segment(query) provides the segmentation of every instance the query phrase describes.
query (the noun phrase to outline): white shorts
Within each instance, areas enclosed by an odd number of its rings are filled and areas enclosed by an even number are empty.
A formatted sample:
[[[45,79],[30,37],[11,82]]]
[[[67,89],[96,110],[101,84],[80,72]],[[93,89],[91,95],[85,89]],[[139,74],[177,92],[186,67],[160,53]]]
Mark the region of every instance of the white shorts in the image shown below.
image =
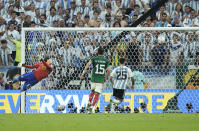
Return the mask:
[[[91,90],[93,90],[98,93],[101,93],[102,89],[103,89],[104,85],[103,83],[95,83],[91,82]]]

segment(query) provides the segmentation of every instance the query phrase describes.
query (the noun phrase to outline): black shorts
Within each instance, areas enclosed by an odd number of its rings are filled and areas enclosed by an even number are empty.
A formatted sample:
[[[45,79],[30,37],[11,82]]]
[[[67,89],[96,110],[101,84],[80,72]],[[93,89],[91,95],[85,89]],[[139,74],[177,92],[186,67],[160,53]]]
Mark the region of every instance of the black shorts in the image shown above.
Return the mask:
[[[125,91],[124,89],[113,89],[113,96],[121,100],[123,100],[124,99]]]

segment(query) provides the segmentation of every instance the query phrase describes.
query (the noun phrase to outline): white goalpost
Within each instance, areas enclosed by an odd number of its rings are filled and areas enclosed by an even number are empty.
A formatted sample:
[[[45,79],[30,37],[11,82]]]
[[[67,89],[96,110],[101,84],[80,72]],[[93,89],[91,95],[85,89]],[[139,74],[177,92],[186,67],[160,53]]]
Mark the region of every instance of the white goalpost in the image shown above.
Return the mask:
[[[186,104],[191,102],[195,107],[199,105],[195,100],[199,98],[197,93],[199,85],[196,84],[197,77],[199,74],[195,74],[198,68],[196,64],[197,62],[199,51],[199,27],[152,27],[122,28],[50,28],[22,28],[21,63],[25,63],[31,65],[38,63],[38,58],[44,58],[45,55],[49,55],[53,60],[53,64],[56,68],[49,76],[25,92],[21,93],[21,113],[57,113],[56,106],[60,105],[64,105],[68,108],[62,112],[67,113],[75,112],[79,113],[83,112],[88,100],[88,95],[90,88],[91,67],[87,73],[84,80],[80,80],[79,76],[83,70],[86,62],[96,54],[96,49],[101,45],[105,51],[104,56],[108,59],[112,69],[119,65],[118,59],[122,57],[127,61],[126,65],[132,69],[132,71],[138,71],[142,73],[144,77],[141,81],[140,76],[135,73],[136,84],[134,90],[127,90],[124,102],[120,105],[120,109],[129,107],[132,114],[134,108],[138,108],[139,112],[144,112],[139,103],[143,103],[147,104],[146,110],[151,113],[163,113],[169,99],[171,99],[180,89],[187,88],[178,96],[178,108],[183,112],[189,112],[186,107]],[[106,113],[106,107],[107,103],[110,99],[112,90],[112,86],[109,80],[105,83],[105,86],[103,92],[96,107],[102,113]],[[22,66],[21,73],[22,74],[32,71],[23,67]],[[196,113],[199,109],[193,108],[192,111]],[[119,35],[125,30],[126,35]],[[194,80],[190,81],[191,76],[194,76]],[[70,108],[67,107],[72,103],[74,105]],[[194,99],[190,94],[191,92],[193,96],[197,96]],[[129,80],[129,85],[132,83]],[[186,100],[184,96],[188,97]],[[117,40],[117,36],[120,36]]]

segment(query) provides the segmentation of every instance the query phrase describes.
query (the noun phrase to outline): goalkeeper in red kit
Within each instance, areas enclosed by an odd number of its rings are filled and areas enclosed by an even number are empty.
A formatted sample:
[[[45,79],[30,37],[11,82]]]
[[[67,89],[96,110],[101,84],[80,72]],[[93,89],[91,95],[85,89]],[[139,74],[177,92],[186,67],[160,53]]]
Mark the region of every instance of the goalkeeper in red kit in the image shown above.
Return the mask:
[[[26,73],[18,77],[13,79],[12,83],[15,83],[19,81],[25,81],[24,85],[21,88],[21,90],[25,91],[26,90],[33,86],[43,79],[47,77],[52,71],[55,68],[52,65],[52,59],[50,59],[47,55],[44,60],[41,60],[41,62],[34,65],[30,65],[22,64],[23,67],[30,68],[36,68],[36,70],[34,70],[31,72]]]

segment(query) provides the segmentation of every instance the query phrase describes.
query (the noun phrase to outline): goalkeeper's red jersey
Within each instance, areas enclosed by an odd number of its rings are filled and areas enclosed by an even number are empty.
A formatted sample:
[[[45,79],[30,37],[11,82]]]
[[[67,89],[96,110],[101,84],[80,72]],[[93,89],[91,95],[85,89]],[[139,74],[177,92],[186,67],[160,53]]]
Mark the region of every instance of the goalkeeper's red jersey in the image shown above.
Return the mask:
[[[55,67],[51,66],[44,61],[43,61],[39,63],[34,65],[24,65],[24,67],[29,68],[36,68],[36,70],[33,70],[34,75],[37,80],[40,81],[45,78],[51,73],[54,68]]]

